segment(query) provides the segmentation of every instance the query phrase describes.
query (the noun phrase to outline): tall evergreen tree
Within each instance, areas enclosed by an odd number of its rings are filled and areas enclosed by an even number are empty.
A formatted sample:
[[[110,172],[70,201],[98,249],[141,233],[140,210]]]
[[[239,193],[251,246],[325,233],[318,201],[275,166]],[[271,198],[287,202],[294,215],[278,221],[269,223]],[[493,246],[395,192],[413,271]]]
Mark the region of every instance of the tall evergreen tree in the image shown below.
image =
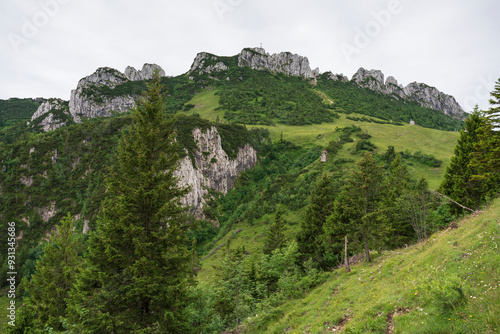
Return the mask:
[[[21,312],[26,312],[30,315],[23,324],[17,324],[19,328],[21,327],[31,333],[35,329],[41,332],[45,329],[49,330],[49,328],[58,331],[63,329],[60,319],[67,316],[67,305],[69,293],[75,281],[76,274],[81,270],[83,261],[81,257],[83,250],[83,243],[81,239],[73,230],[74,226],[72,216],[68,214],[54,232],[49,236],[49,241],[43,245],[43,254],[39,261],[37,261],[36,271],[29,282],[25,278],[23,282],[27,296],[23,301],[25,307]]]
[[[178,187],[174,172],[177,167],[178,157],[172,128],[173,122],[164,120],[165,97],[161,92],[160,78],[157,72],[146,92],[132,111],[133,122],[131,128],[119,144],[113,165],[107,179],[107,196],[103,203],[96,230],[89,238],[88,268],[79,278],[74,296],[74,314],[86,331],[96,333],[189,333],[185,308],[188,302],[187,289],[192,282],[192,270],[188,246],[190,242],[185,234],[186,224],[185,208],[180,205],[180,198],[188,191]]]
[[[489,100],[491,107],[485,114],[484,117],[485,124],[478,131],[478,140],[474,148],[473,158],[470,164],[471,167],[475,168],[476,173],[475,178],[481,180],[486,180],[492,183],[488,184],[491,188],[498,187],[500,182],[499,178],[500,172],[500,79],[496,82],[494,90],[491,94],[492,98]]]
[[[321,241],[321,236],[323,233],[323,226],[327,218],[331,213],[333,209],[333,204],[336,195],[333,186],[333,182],[328,176],[324,175],[318,183],[312,193],[310,198],[309,205],[306,210],[305,218],[300,223],[300,229],[297,236],[297,243],[299,248],[299,252],[302,254],[303,260],[312,259],[313,262],[318,264],[322,267],[326,266],[324,256],[324,252]]]
[[[449,165],[446,169],[443,181],[440,186],[440,191],[459,203],[468,207],[478,209],[485,194],[486,190],[486,184],[484,179],[472,178],[477,173],[475,168],[470,164],[475,151],[474,147],[479,139],[479,131],[486,125],[476,106],[473,113],[466,119],[463,132],[461,131],[453,156]],[[458,205],[452,205],[454,213],[463,211]]]
[[[283,216],[284,214],[284,210],[282,206],[278,206],[275,216],[273,224],[271,224],[264,243],[263,253],[269,255],[276,249],[282,249],[285,245],[285,239],[284,232],[286,227],[286,223]]]
[[[366,154],[362,160],[358,163],[359,169],[354,171],[351,176],[347,179],[345,184],[341,193],[334,203],[335,207],[325,226],[324,243],[335,252],[340,253],[344,244],[344,237],[347,235],[353,246],[363,247],[365,254],[365,259],[367,262],[371,261],[369,250],[371,240],[377,240],[373,237],[384,232],[388,225],[380,205],[383,191],[383,171],[370,154]]]
[[[398,247],[410,242],[410,241],[414,236],[414,232],[410,224],[400,219],[400,208],[396,205],[399,198],[410,191],[410,175],[406,166],[402,163],[400,154],[395,154],[390,167],[388,175],[384,183],[384,195],[382,198],[381,209],[387,217],[387,221],[391,222],[387,225],[391,232],[385,234],[386,239],[380,241],[391,247]]]

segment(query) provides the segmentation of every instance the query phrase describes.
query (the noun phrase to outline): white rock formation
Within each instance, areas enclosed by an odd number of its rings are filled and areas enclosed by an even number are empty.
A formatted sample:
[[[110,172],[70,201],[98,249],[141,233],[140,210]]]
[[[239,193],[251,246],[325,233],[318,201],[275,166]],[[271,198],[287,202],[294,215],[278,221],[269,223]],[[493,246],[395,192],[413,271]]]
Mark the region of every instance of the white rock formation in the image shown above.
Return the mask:
[[[50,99],[39,106],[37,110],[32,116],[30,122],[28,122],[32,127],[37,126],[41,126],[44,132],[52,131],[67,124],[67,120],[62,119],[54,115],[55,112],[60,111],[59,114],[70,116],[66,102],[60,99]]]
[[[198,129],[193,129],[193,134],[197,147],[194,153],[194,165],[189,156],[182,159],[176,174],[179,179],[179,185],[183,187],[187,186],[191,187],[191,191],[183,198],[182,203],[192,207],[192,211],[198,217],[202,217],[201,210],[205,202],[204,196],[208,193],[208,188],[212,189],[218,192],[225,194],[232,188],[239,173],[255,166],[257,162],[257,152],[253,147],[248,144],[239,150],[236,159],[231,159],[222,148],[221,142],[221,138],[215,127],[211,127],[205,131]]]
[[[131,67],[127,67],[124,74],[115,69],[104,67],[98,69],[92,74],[80,80],[75,90],[72,90],[69,105],[69,111],[76,123],[80,122],[82,117],[89,118],[110,116],[115,112],[121,113],[129,110],[134,106],[137,96],[126,95],[114,96],[108,96],[104,95],[98,90],[107,85],[106,89],[112,89],[119,85],[128,81],[147,80],[151,78],[154,70],[158,70],[163,77],[165,73],[160,66],[153,64],[145,64],[140,72]]]
[[[409,84],[405,87],[398,85],[397,80],[390,75],[384,83],[384,76],[382,72],[378,70],[368,70],[361,68],[353,75],[352,79],[358,86],[370,89],[381,93],[390,95],[398,99],[405,99],[415,102],[424,107],[441,111],[448,115],[458,119],[463,119],[465,115],[464,111],[453,96],[442,93],[437,88],[421,83],[414,82]]]
[[[308,58],[288,52],[283,52],[276,54],[269,54],[262,48],[245,48],[240,52],[238,59],[238,66],[242,67],[247,66],[253,69],[260,70],[268,70],[273,73],[282,73],[293,76],[300,76],[306,78],[316,78],[319,74],[319,69],[311,70]]]
[[[146,64],[148,63],[144,64],[142,70],[137,71],[134,67],[128,66],[125,70],[124,74],[127,79],[133,81],[148,80],[152,79],[155,70],[158,70],[160,76],[165,76],[165,72],[159,65],[153,64]]]
[[[196,72],[199,74],[209,73],[216,72],[224,71],[228,69],[228,66],[221,61],[219,57],[209,53],[203,52],[198,53],[194,60],[188,73]]]

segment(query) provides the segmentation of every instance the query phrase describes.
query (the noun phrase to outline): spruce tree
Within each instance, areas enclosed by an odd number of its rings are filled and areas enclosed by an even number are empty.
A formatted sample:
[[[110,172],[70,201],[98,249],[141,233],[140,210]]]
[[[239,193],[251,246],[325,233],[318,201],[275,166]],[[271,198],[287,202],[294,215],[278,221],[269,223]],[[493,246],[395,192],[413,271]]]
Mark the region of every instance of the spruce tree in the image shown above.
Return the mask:
[[[297,236],[297,242],[299,249],[304,261],[310,259],[324,269],[328,266],[324,257],[324,250],[322,246],[321,237],[323,233],[323,226],[327,218],[331,213],[333,209],[333,203],[335,199],[335,193],[332,180],[329,176],[324,175],[318,183],[313,191],[306,211],[305,218],[300,223],[300,229]]]
[[[475,168],[471,164],[475,150],[475,146],[479,139],[479,132],[486,125],[476,106],[474,113],[473,113],[466,119],[463,132],[461,131],[454,153],[449,165],[446,169],[443,181],[440,186],[440,192],[441,192],[461,204],[471,208],[478,209],[484,197],[486,190],[486,184],[484,179],[479,179],[472,177],[477,173]],[[453,204],[452,208],[455,214],[463,210],[458,206]]]
[[[133,123],[129,131],[125,134],[118,147],[114,163],[106,180],[107,190],[97,222],[96,231],[92,233],[89,239],[88,269],[79,278],[74,295],[73,319],[80,323],[85,330],[94,333],[189,333],[185,309],[188,302],[187,289],[193,282],[188,239],[186,235],[186,209],[180,205],[180,199],[188,191],[178,187],[175,175],[178,159],[175,136],[172,130],[173,120],[167,121],[164,117],[165,101],[158,73],[156,73],[145,94],[138,102],[132,112]]]
[[[383,206],[379,205],[383,202],[383,171],[370,154],[366,154],[362,160],[358,163],[359,169],[355,170],[346,181],[341,193],[335,201],[332,215],[328,218],[324,228],[325,232],[323,239],[326,247],[330,248],[332,252],[341,253],[344,243],[346,234],[354,248],[363,248],[365,253],[365,258],[366,262],[371,261],[369,250],[370,248],[370,241],[385,234],[388,227],[387,217],[383,213]]]
[[[412,240],[415,235],[414,230],[408,222],[400,219],[400,209],[397,205],[398,198],[411,191],[410,186],[410,174],[406,166],[402,163],[400,154],[395,154],[394,158],[392,161],[388,176],[385,180],[383,188],[384,195],[382,198],[381,209],[387,217],[388,223],[386,228],[388,229],[384,239],[379,241],[386,246],[397,247],[407,244]]]
[[[484,115],[484,125],[478,131],[478,140],[474,148],[473,159],[469,165],[476,170],[475,179],[484,180],[489,182],[488,187],[490,189],[498,188],[500,185],[500,114],[500,79],[495,83],[495,88],[491,95],[490,103],[491,107]]]
[[[27,296],[23,301],[25,307],[22,312],[27,312],[33,316],[31,321],[33,327],[39,330],[51,328],[58,331],[63,329],[60,320],[62,317],[66,317],[66,312],[69,293],[75,281],[75,277],[82,267],[82,259],[80,256],[83,250],[83,243],[81,239],[73,230],[73,219],[69,213],[54,232],[49,236],[49,241],[43,245],[43,254],[38,262],[37,260],[36,271],[29,282],[25,278],[23,282]],[[28,327],[28,324],[22,325]]]
[[[283,207],[279,206],[276,212],[273,224],[272,223],[270,227],[265,239],[264,244],[263,253],[269,255],[276,249],[282,249],[285,245],[285,239],[284,232],[286,227],[285,225],[286,223],[283,216],[284,212]]]

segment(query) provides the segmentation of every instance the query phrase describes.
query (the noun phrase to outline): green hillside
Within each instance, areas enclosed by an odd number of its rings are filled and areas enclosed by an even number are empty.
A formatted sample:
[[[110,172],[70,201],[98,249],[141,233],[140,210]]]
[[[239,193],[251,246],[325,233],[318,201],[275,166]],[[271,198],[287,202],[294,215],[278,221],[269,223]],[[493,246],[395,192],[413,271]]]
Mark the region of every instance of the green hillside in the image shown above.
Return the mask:
[[[454,150],[464,132],[458,132],[465,123],[436,111],[357,87],[353,82],[336,82],[323,75],[316,81],[238,67],[236,57],[218,57],[229,69],[213,73],[192,73],[162,79],[148,113],[158,119],[175,117],[171,133],[175,133],[179,157],[189,156],[195,167],[194,154],[197,144],[192,130],[217,128],[223,151],[232,159],[248,144],[258,151],[256,166],[241,173],[225,195],[210,189],[201,215],[191,215],[178,231],[182,249],[186,276],[179,275],[179,286],[185,295],[181,328],[206,333],[248,332],[253,333],[319,333],[342,330],[347,333],[493,333],[499,329],[499,297],[500,277],[494,268],[500,259],[497,250],[500,201],[491,202],[499,187],[497,178],[482,184],[489,192],[477,201],[491,204],[484,212],[461,219],[464,209],[437,195],[448,167],[454,162]],[[6,237],[6,222],[14,220],[23,237],[16,251],[19,279],[33,277],[42,252],[41,241],[69,212],[76,217],[75,230],[79,235],[84,227],[108,226],[98,219],[106,210],[101,206],[105,198],[110,209],[114,203],[108,192],[110,179],[121,184],[120,174],[111,176],[121,138],[135,132],[137,117],[133,112],[105,118],[89,119],[45,133],[18,122],[0,129],[0,193],[0,237]],[[148,86],[146,81],[129,82],[110,88],[106,86],[87,86],[86,95],[99,104],[111,96],[138,95]],[[95,310],[91,300],[80,296],[67,302],[76,306],[58,328],[77,324],[88,310]],[[123,310],[121,324],[115,323],[112,317],[95,317],[100,326],[123,325],[130,329],[150,330],[153,325],[127,318],[127,310]],[[128,168],[127,161],[143,153],[146,134],[162,133],[150,126],[121,161]],[[4,283],[7,267],[6,245],[0,245],[0,277]],[[144,227],[137,218],[138,229],[133,227],[119,239],[137,242],[133,234]],[[339,266],[346,254],[357,260],[349,272]],[[123,284],[134,287],[132,273],[126,272]],[[162,218],[158,213],[157,236],[165,232]],[[93,248],[96,244],[85,237],[79,246]],[[349,236],[349,250],[343,251],[343,236]],[[362,253],[373,256],[373,262],[362,262]],[[74,254],[85,266],[87,254]],[[136,180],[141,186],[126,190],[140,193],[142,180]],[[452,221],[458,222],[458,229],[446,229]],[[145,314],[149,312],[149,301],[142,301]],[[178,317],[180,312],[169,310],[169,316]],[[128,204],[126,192],[119,199]],[[6,296],[0,296],[0,304],[6,304]],[[153,160],[140,166],[147,170]],[[467,180],[466,187],[480,182]],[[205,150],[200,156],[208,157],[211,153]],[[468,168],[464,162],[456,168]]]
[[[497,333],[500,329],[500,274],[497,268],[500,261],[498,246],[500,239],[500,203],[498,199],[482,213],[457,221],[458,229],[448,229],[435,233],[425,242],[401,249],[379,253],[371,264],[362,263],[352,266],[352,272],[346,272],[344,268],[333,270],[326,281],[303,298],[290,301],[267,313],[255,315],[246,320],[244,327],[247,333],[277,333],[285,331],[292,333],[323,333],[333,331],[348,333]]]
[[[19,122],[25,122],[30,120],[32,115],[43,101],[43,99],[26,99],[13,98],[6,100],[0,100],[0,128],[6,126],[12,125]]]

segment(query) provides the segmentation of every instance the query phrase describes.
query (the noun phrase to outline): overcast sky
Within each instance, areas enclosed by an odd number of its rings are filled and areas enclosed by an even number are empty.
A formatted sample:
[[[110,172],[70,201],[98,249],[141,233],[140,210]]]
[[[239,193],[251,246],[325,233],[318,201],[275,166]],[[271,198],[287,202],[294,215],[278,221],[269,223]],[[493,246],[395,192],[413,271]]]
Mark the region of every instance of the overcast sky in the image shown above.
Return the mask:
[[[477,103],[483,108],[488,108],[489,93],[500,76],[500,1],[496,0],[308,0],[146,0],[140,1],[120,0],[3,0],[0,7],[0,99],[15,97],[56,97],[68,100],[79,79],[91,74],[99,67],[108,66],[123,71],[127,65],[140,69],[145,62],[159,64],[169,75],[177,75],[187,72],[196,54],[203,51],[225,56],[238,54],[244,47],[262,46],[270,53],[288,51],[308,57],[312,68],[346,74],[350,79],[359,67],[382,70],[386,77],[391,75],[404,85],[414,81],[423,82],[455,97],[467,112]]]

